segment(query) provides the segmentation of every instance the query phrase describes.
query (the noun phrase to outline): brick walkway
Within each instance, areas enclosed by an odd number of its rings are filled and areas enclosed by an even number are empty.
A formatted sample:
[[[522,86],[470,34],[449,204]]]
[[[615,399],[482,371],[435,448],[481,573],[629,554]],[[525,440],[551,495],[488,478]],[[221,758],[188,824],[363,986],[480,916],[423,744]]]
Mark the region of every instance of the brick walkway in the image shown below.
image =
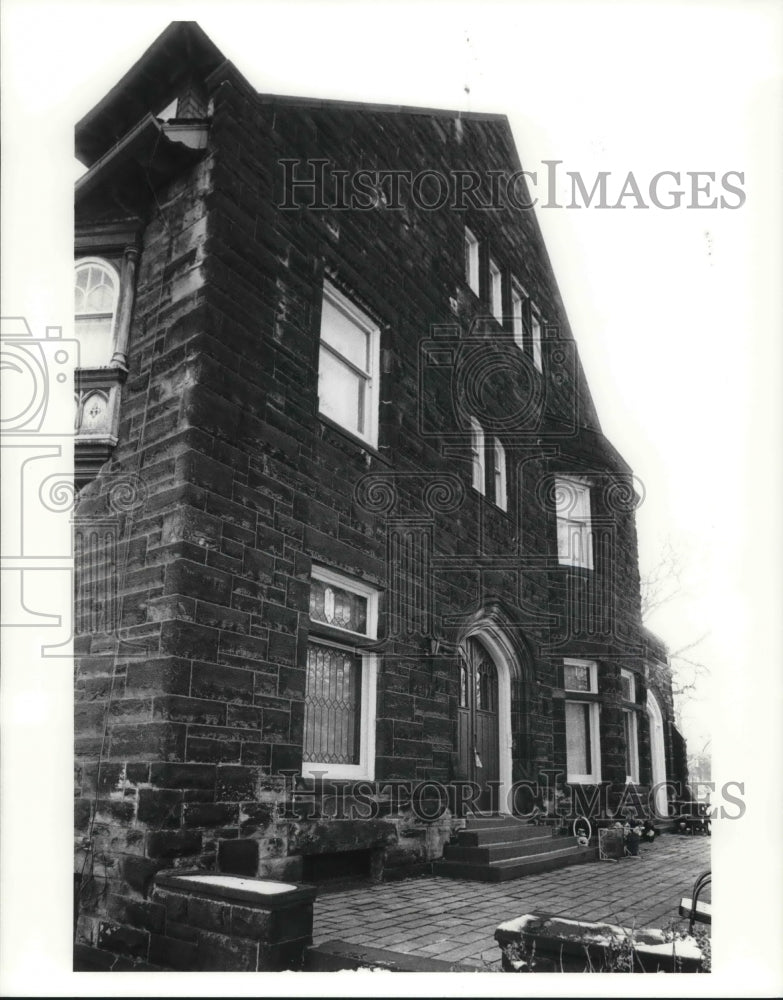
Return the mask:
[[[710,838],[663,835],[652,845],[642,846],[640,859],[617,862],[597,862],[494,884],[435,877],[425,877],[322,893],[315,903],[314,943],[333,939],[479,967],[483,971],[500,971],[500,953],[493,936],[498,923],[537,909],[589,921],[607,921],[627,926],[668,926],[678,919],[679,899],[689,893],[696,875],[710,866]]]

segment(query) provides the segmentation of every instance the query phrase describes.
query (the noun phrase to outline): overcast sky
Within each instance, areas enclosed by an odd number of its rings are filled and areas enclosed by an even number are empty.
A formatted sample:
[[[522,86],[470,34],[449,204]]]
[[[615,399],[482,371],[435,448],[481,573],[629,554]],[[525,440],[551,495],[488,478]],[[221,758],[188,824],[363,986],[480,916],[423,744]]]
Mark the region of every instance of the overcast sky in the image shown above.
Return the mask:
[[[36,333],[48,324],[68,324],[72,305],[72,183],[80,171],[72,157],[72,125],[113,85],[172,19],[195,19],[259,91],[506,113],[525,169],[542,171],[543,160],[559,160],[591,185],[597,171],[608,171],[611,204],[630,170],[645,197],[651,177],[662,171],[743,172],[745,201],[740,209],[685,209],[633,209],[548,209],[536,210],[605,432],[645,483],[646,499],[637,519],[642,573],[654,566],[663,539],[671,538],[682,559],[683,591],[651,624],[673,648],[709,634],[695,653],[713,669],[715,706],[690,705],[685,733],[697,744],[716,729],[717,778],[745,781],[747,799],[758,807],[743,824],[724,824],[724,844],[737,833],[773,836],[764,808],[780,800],[781,396],[781,87],[783,4],[750,2],[646,3],[366,3],[88,3],[5,0],[3,7],[3,314],[27,316]],[[48,666],[13,705],[31,711],[28,735],[51,729],[50,703],[68,704],[68,677]],[[773,852],[744,854],[743,877],[766,878]],[[32,966],[50,945],[28,938]],[[4,756],[6,802],[12,773]],[[736,960],[752,954],[752,934]]]

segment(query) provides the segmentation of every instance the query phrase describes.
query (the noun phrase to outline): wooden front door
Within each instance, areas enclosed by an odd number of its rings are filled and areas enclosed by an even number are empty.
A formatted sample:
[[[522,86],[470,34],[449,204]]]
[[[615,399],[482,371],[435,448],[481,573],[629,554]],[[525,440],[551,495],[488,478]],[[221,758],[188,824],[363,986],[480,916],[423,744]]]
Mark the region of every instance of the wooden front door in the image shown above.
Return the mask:
[[[458,751],[462,772],[483,789],[478,804],[479,808],[488,809],[491,805],[490,793],[486,782],[499,780],[498,681],[497,669],[490,655],[477,640],[468,637],[460,652],[460,690],[458,716]],[[497,802],[497,790],[493,796]]]

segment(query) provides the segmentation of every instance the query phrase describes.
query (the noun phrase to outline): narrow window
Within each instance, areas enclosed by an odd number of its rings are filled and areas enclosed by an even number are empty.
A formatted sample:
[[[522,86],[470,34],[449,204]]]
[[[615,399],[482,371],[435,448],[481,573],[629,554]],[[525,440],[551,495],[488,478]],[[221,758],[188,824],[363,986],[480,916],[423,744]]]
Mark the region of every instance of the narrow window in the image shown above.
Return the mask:
[[[505,449],[498,438],[493,438],[493,466],[494,494],[495,504],[504,511],[508,510],[507,480],[507,470]]]
[[[471,426],[471,447],[472,469],[472,487],[484,496],[486,490],[485,486],[484,443],[484,433],[482,427],[475,418],[471,418],[470,422]]]
[[[579,699],[578,693],[597,694],[597,664],[591,661],[565,660],[564,665],[564,687],[567,693],[565,704],[567,779],[569,783],[599,783],[600,778],[599,707],[596,701]]]
[[[114,327],[119,290],[119,278],[115,270],[105,261],[93,258],[77,261],[75,271],[75,332],[79,345],[79,368],[96,368],[109,366],[113,351]]]
[[[635,677],[630,671],[621,670],[621,681],[622,699],[625,704],[623,710],[623,719],[625,740],[626,782],[639,783],[638,733],[637,712],[634,707],[636,702]]]
[[[377,445],[377,427],[380,335],[378,327],[360,310],[327,282],[324,287],[321,321],[318,390],[320,412],[374,447]]]
[[[557,478],[555,489],[557,525],[558,559],[560,564],[593,569],[591,525],[590,490],[586,484],[576,479],[566,478]]]
[[[468,285],[475,294],[479,296],[479,242],[472,232],[466,228],[465,233],[464,245],[465,253],[465,275]]]
[[[489,265],[490,291],[490,310],[495,319],[502,323],[503,319],[502,286],[502,275],[500,270],[494,262],[490,258]]]
[[[531,324],[532,346],[533,358],[534,364],[538,371],[543,371],[541,317],[534,305],[531,309]]]
[[[515,283],[512,287],[512,315],[513,333],[514,339],[519,348],[524,351],[525,347],[524,342],[524,323],[523,318],[524,300],[524,296],[520,288]]]

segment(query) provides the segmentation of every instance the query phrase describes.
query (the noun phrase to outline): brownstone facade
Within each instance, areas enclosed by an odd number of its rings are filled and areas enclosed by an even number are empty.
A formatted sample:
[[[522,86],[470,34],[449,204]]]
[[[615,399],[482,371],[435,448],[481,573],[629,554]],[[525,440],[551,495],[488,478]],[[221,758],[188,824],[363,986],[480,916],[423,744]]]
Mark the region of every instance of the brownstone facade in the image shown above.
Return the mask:
[[[127,324],[126,350],[83,378],[84,385],[116,384],[115,433],[77,441],[77,476],[83,484],[75,516],[79,564],[76,692],[78,939],[128,963],[150,962],[161,946],[158,905],[144,900],[156,870],[182,866],[299,880],[350,851],[375,878],[423,867],[439,857],[455,823],[453,807],[436,811],[437,789],[495,768],[495,806],[506,812],[513,783],[558,771],[563,784],[581,747],[592,776],[620,796],[628,776],[628,712],[635,720],[637,787],[644,792],[655,781],[648,690],[660,704],[667,771],[672,774],[671,691],[665,652],[641,627],[634,513],[641,491],[623,460],[603,437],[535,216],[513,205],[425,208],[439,193],[422,179],[418,199],[368,194],[369,207],[336,205],[334,177],[369,171],[512,173],[520,167],[506,118],[259,96],[193,24],[175,23],[77,128],[77,151],[89,170],[77,187],[77,259],[105,260],[115,268]],[[319,403],[325,287],[369,321],[377,337],[377,370],[362,383],[378,437],[352,432]],[[335,657],[362,676],[353,705],[362,747],[322,785],[307,739],[326,741],[312,690],[318,656]],[[564,562],[558,544],[558,481],[577,482],[590,492],[590,560]],[[375,611],[376,632],[340,628],[313,611],[314,582],[343,601],[341,586]],[[469,638],[496,672],[484,695],[467,691],[459,668]],[[463,743],[459,719],[468,710],[489,719],[489,750]],[[572,660],[595,671],[578,697],[567,690],[565,667]],[[466,226],[478,245],[478,294],[466,274]],[[477,488],[474,421],[482,428],[481,487]],[[416,794],[433,809],[430,821],[417,816],[408,799]],[[177,97],[177,118],[155,117]],[[634,678],[630,706],[620,671]]]

